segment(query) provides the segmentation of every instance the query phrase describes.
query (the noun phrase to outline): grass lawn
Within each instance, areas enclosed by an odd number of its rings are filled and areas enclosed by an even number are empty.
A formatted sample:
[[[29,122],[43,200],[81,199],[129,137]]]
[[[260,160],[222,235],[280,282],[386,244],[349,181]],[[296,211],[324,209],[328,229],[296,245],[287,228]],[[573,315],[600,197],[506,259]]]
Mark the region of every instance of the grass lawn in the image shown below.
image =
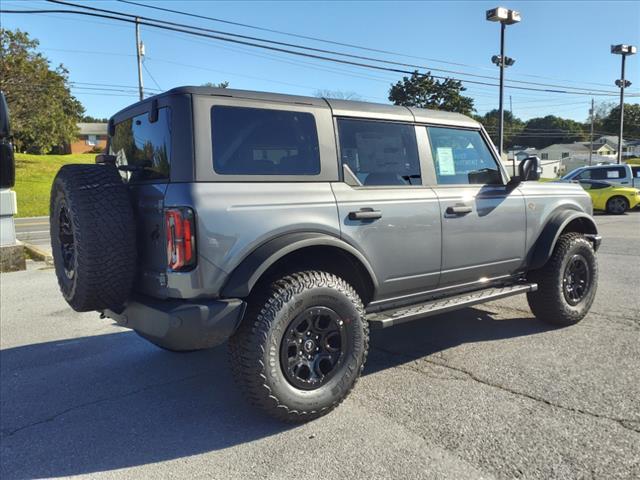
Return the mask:
[[[49,214],[49,200],[51,185],[56,174],[63,165],[71,163],[94,163],[96,154],[43,155],[16,154],[16,184],[14,188],[17,195],[18,217],[42,216]]]

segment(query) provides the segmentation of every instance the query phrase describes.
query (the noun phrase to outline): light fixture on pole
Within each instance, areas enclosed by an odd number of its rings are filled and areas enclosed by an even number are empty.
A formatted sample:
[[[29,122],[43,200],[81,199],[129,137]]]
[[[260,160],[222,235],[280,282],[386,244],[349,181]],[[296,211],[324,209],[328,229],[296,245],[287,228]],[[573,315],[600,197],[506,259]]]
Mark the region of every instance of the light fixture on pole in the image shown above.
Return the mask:
[[[491,61],[500,68],[499,97],[499,134],[498,149],[501,156],[503,151],[504,125],[504,68],[514,64],[515,60],[505,56],[505,31],[506,25],[511,25],[521,21],[521,16],[519,12],[502,7],[497,7],[486,11],[486,20],[494,22],[500,22],[501,26],[500,43],[500,55],[494,55]],[[515,156],[514,158],[514,173],[515,171]]]
[[[622,44],[611,46],[611,53],[620,55],[622,56],[621,69],[621,78],[615,81],[616,86],[620,87],[620,109],[619,132],[618,140],[617,163],[620,164],[622,160],[623,127],[624,125],[624,89],[630,86],[631,82],[625,79],[625,65],[627,56],[637,54],[637,46]]]

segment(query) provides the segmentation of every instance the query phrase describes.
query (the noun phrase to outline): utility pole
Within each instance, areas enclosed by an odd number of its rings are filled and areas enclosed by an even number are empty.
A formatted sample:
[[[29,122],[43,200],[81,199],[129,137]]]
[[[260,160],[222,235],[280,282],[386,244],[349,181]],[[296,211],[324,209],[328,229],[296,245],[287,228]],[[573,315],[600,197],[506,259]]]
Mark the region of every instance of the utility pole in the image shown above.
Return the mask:
[[[590,167],[592,164],[593,141],[594,131],[594,100],[592,97],[591,104],[590,114],[591,118],[590,141],[589,162]]]
[[[136,47],[137,63],[138,79],[139,95],[139,99],[141,102],[144,98],[143,84],[142,67],[142,44],[140,40],[139,22],[139,18],[137,16],[135,19],[135,27]]]

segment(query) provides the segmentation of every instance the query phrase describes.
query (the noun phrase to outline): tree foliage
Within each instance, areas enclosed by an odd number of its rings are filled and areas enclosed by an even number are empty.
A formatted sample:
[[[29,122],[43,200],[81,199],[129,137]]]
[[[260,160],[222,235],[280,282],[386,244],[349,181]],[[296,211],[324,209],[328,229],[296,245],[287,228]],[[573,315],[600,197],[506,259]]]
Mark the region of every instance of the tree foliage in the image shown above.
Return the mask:
[[[224,81],[217,83],[207,82],[201,85],[206,87],[221,88],[228,88],[229,86],[229,82],[228,81]]]
[[[404,76],[402,80],[391,86],[388,99],[396,105],[409,106],[456,112],[471,116],[474,110],[473,99],[460,94],[466,90],[460,81],[451,79],[437,80],[429,73],[423,74],[416,71],[409,77]]]
[[[77,123],[84,112],[82,105],[69,91],[68,72],[62,64],[52,69],[47,58],[37,51],[38,41],[30,38],[28,34],[19,30],[14,31],[0,28],[1,55],[0,60],[0,89],[5,93],[10,112],[15,145],[19,150],[34,153],[47,153],[54,147],[73,141],[77,134]]]
[[[80,120],[81,122],[90,123],[108,123],[108,119],[106,118],[99,118],[88,115],[83,115]]]
[[[549,115],[544,117],[532,118],[526,122],[521,132],[513,138],[513,142],[518,145],[540,149],[556,143],[571,143],[579,141],[585,141],[588,137],[582,124],[573,120]]]
[[[624,109],[624,133],[623,138],[627,140],[636,139],[640,139],[640,104],[625,104]],[[616,135],[619,130],[620,107],[616,106],[610,110],[609,114],[602,120],[602,130],[607,133]]]
[[[525,123],[519,118],[512,115],[510,111],[504,111],[504,144],[505,148],[510,148],[515,145],[514,141],[518,134],[523,130]],[[483,125],[489,134],[494,144],[498,146],[499,124],[499,109],[494,109],[481,116],[475,116],[476,120],[483,124]]]

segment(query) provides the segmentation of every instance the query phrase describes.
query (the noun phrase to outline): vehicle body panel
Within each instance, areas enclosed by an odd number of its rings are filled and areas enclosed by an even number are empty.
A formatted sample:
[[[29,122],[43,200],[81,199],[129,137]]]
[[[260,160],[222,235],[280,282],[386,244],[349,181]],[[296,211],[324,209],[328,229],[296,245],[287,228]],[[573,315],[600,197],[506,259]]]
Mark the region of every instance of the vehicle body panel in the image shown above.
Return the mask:
[[[321,232],[340,238],[340,232],[334,196],[329,183],[323,182],[280,183],[276,182],[248,183],[210,182],[196,182],[181,184],[169,184],[165,199],[165,206],[190,206],[196,213],[196,238],[198,253],[198,264],[193,271],[180,273],[168,272],[167,279],[170,296],[188,298],[218,296],[226,278],[241,262],[250,253],[259,246],[275,237],[291,232]]]

